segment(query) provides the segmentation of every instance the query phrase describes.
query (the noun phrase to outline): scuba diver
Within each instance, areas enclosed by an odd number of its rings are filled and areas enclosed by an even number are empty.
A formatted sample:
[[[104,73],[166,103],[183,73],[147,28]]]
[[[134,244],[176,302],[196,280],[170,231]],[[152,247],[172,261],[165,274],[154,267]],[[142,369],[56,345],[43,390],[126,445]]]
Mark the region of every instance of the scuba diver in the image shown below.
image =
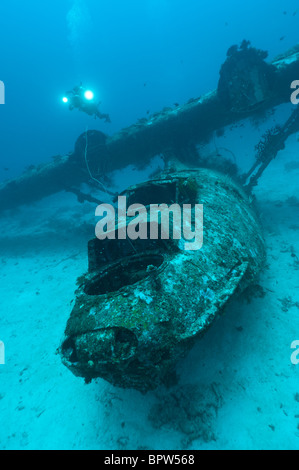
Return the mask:
[[[72,90],[67,92],[63,98],[63,102],[69,104],[69,109],[72,110],[76,108],[92,116],[93,115],[97,118],[103,119],[107,122],[111,122],[109,115],[101,113],[98,108],[100,102],[97,104],[94,100],[94,96],[93,92],[83,87],[81,82],[80,86],[75,86]]]

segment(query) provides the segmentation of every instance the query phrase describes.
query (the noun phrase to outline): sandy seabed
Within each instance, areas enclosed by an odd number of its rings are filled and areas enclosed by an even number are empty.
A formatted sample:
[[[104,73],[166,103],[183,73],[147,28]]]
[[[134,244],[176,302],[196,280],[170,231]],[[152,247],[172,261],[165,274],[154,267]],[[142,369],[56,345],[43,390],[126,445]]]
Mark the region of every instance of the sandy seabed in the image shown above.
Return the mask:
[[[263,224],[267,248],[267,264],[257,285],[247,294],[229,304],[225,312],[178,366],[179,384],[171,390],[162,389],[143,395],[137,391],[119,389],[100,379],[87,385],[63,366],[57,353],[72,306],[77,278],[87,271],[87,242],[94,234],[94,207],[89,204],[80,205],[72,195],[58,194],[29,207],[20,209],[0,219],[0,286],[1,308],[0,338],[5,344],[6,364],[0,366],[0,449],[152,449],[299,449],[299,366],[291,363],[291,343],[299,338],[299,200],[298,190],[299,168],[291,162],[298,161],[298,146],[292,142],[280,154],[265,173],[255,191],[258,207]]]

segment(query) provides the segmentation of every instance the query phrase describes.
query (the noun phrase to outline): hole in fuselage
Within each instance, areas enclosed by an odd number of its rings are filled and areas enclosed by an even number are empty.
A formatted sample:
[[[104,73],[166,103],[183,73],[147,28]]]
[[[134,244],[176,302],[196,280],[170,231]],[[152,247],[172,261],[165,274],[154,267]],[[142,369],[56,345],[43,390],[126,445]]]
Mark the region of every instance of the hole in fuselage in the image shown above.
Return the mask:
[[[76,351],[75,344],[72,338],[67,338],[64,342],[62,346],[62,353],[65,359],[69,362],[73,363],[77,362],[77,355]]]
[[[135,256],[128,259],[125,259],[96,276],[85,285],[84,292],[88,295],[100,295],[117,291],[123,287],[137,283],[148,276],[157,268],[162,265],[164,258],[162,255],[154,254],[152,255]]]

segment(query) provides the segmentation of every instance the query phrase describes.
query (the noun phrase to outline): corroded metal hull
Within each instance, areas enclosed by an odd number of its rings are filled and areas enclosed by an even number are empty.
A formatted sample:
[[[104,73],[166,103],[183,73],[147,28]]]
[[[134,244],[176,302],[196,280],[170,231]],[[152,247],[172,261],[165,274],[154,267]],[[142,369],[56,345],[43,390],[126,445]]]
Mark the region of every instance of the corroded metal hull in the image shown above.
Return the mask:
[[[248,197],[237,184],[224,175],[205,169],[163,173],[158,179],[128,189],[126,193],[131,204],[135,202],[147,206],[151,199],[159,203],[203,204],[204,227],[202,248],[194,251],[185,251],[180,240],[94,240],[89,242],[89,272],[81,278],[81,284],[76,294],[76,302],[66,326],[65,337],[60,349],[63,363],[76,375],[84,377],[88,381],[100,376],[116,386],[132,388],[145,392],[169,381],[174,371],[176,363],[190,350],[196,340],[202,336],[225,306],[228,300],[255,281],[265,261],[264,243],[259,223]]]

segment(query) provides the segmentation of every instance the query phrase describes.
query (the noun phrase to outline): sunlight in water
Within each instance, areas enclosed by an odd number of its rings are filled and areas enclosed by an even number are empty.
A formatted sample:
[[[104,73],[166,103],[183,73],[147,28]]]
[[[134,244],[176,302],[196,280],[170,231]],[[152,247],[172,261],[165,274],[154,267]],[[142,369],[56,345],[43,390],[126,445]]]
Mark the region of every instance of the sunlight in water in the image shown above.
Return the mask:
[[[76,51],[80,46],[81,42],[90,30],[92,26],[91,17],[89,10],[84,0],[72,0],[70,9],[67,14],[68,35],[68,39],[71,45]]]

